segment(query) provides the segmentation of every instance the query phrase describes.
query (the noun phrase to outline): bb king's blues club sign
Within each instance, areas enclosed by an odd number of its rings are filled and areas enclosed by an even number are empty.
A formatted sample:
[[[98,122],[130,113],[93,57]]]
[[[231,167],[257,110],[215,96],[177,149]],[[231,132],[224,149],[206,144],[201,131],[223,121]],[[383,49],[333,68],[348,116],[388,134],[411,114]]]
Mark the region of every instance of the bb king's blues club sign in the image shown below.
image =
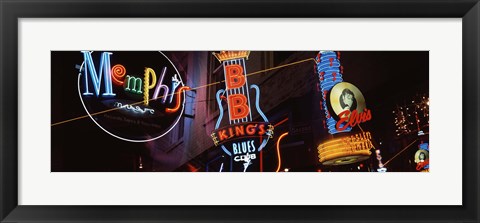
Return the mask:
[[[253,84],[249,86],[246,71],[245,60],[248,59],[249,51],[223,51],[219,53],[214,53],[215,57],[222,63],[224,70],[225,83],[226,89],[219,90],[216,94],[216,100],[220,109],[219,117],[215,125],[215,129],[211,136],[215,145],[221,147],[224,152],[230,158],[231,170],[241,172],[254,171],[258,171],[259,153],[273,136],[274,127],[269,123],[267,118],[260,108],[260,90],[258,86]],[[253,121],[252,111],[255,111],[260,117],[260,121]],[[221,126],[223,117],[228,115],[228,125]],[[223,103],[227,103],[227,115],[223,113]],[[249,97],[251,89],[255,93],[253,98]]]
[[[78,83],[78,93],[84,108],[96,124],[107,133],[117,138],[132,142],[144,142],[157,139],[168,133],[178,122],[184,110],[185,96],[184,91],[190,89],[183,83],[182,78],[174,64],[162,52],[132,51],[104,52],[83,51],[79,52],[84,59],[79,66]]]

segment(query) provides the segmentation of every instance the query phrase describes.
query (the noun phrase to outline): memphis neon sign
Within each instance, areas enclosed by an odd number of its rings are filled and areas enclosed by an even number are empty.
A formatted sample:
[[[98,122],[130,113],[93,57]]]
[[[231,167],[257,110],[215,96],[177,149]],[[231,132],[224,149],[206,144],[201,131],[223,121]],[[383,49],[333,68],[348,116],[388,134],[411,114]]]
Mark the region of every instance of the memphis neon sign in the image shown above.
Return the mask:
[[[157,52],[146,52],[152,55],[158,56],[162,60],[166,61],[163,65],[159,64],[153,64],[160,72],[158,76],[155,69],[149,66],[141,66],[144,70],[136,70],[137,73],[128,73],[126,66],[120,63],[111,66],[112,56],[116,55],[111,52],[101,52],[99,63],[95,64],[92,55],[93,51],[80,51],[83,55],[84,60],[80,68],[79,79],[79,92],[81,91],[81,98],[85,108],[89,114],[98,110],[119,109],[122,113],[109,114],[109,116],[97,116],[92,119],[96,124],[108,133],[116,137],[127,141],[140,142],[149,141],[161,137],[170,131],[175,126],[183,112],[184,98],[184,92],[191,89],[184,85],[178,72],[173,64],[163,53],[157,54]],[[110,124],[113,122],[106,120],[102,120],[102,117],[126,121],[119,128],[125,129],[132,126],[125,127],[127,123],[139,123],[154,122],[158,129],[145,129],[138,125],[138,132],[145,131],[144,136],[129,137],[128,132],[121,130],[115,129],[118,124]],[[131,52],[141,55],[143,52]],[[142,63],[141,57],[137,62]],[[133,61],[126,61],[131,64]],[[145,118],[141,120],[136,120],[140,118]],[[165,126],[160,128],[157,126]]]
[[[120,64],[115,65],[114,67],[110,68],[110,56],[113,53],[107,52],[102,53],[100,64],[100,72],[97,73],[91,54],[91,51],[81,51],[84,56],[85,75],[84,76],[85,86],[83,95],[94,95],[89,90],[89,78],[90,76],[95,92],[95,96],[100,96],[100,91],[102,76],[104,77],[105,92],[101,96],[108,97],[113,97],[117,95],[112,91],[112,80],[116,80],[113,83],[119,86],[123,86],[125,91],[143,95],[143,104],[148,106],[150,99],[149,90],[155,87],[157,81],[155,71],[150,68],[146,67],[143,77],[143,85],[142,82],[142,78],[129,75],[125,77],[126,71],[125,67]],[[157,99],[161,90],[163,89],[162,103],[165,103],[168,96],[170,104],[172,102],[175,91],[181,83],[176,74],[172,80],[171,91],[167,85],[162,83],[166,72],[166,66],[163,69],[154,93],[153,98]],[[174,112],[179,109],[175,106],[174,108],[166,109],[166,112]],[[189,87],[185,86],[179,89],[179,92],[190,89]],[[177,93],[176,98],[182,97]],[[153,83],[149,83],[151,79]]]

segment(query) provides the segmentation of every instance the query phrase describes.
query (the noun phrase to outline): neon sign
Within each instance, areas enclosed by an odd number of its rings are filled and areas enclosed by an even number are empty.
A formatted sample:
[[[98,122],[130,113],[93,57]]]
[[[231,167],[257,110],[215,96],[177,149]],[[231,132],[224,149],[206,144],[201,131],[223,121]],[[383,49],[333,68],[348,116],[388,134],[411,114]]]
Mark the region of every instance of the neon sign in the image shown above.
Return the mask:
[[[340,65],[340,53],[331,51],[322,51],[317,54],[316,61],[316,67],[322,92],[322,107],[325,112],[326,118],[326,122],[330,134],[334,134],[342,132],[350,132],[353,127],[358,124],[367,121],[371,119],[371,111],[365,108],[365,100],[362,94],[358,88],[351,84],[343,81],[343,66]]]
[[[135,112],[142,113],[142,114],[148,112],[153,115],[155,111],[153,109],[147,108],[141,108],[140,106],[136,106],[128,105],[129,104],[123,105],[123,104],[119,102],[115,102],[115,107],[120,108],[122,108],[126,110]]]
[[[335,84],[343,82],[342,74],[343,72],[343,68],[340,64],[339,57],[340,54],[332,51],[322,51],[317,54],[316,61],[316,68],[318,75],[322,94],[322,98],[321,105],[325,112],[326,118],[326,124],[329,130],[329,134],[335,134],[341,132],[348,132],[352,129],[349,127],[339,131],[336,127],[337,122],[334,118],[330,113],[327,106],[328,94]]]
[[[369,132],[362,132],[349,136],[333,139],[325,142],[319,145],[317,149],[319,156],[319,161],[324,165],[339,165],[348,164],[361,161],[369,158],[370,154],[371,154],[370,149],[373,148],[371,133]]]
[[[95,91],[95,95],[98,97],[100,94],[100,92],[102,77],[104,77],[105,93],[101,94],[104,96],[115,96],[112,90],[111,78],[110,57],[113,54],[109,52],[105,52],[101,54],[100,67],[98,74],[95,67],[93,61],[92,56],[90,51],[81,51],[84,56],[84,70],[85,90],[83,95],[92,95],[94,94],[89,92],[89,77],[90,77]]]
[[[185,86],[178,71],[172,62],[161,52],[137,52],[133,51],[121,52],[103,52],[95,53],[91,51],[81,51],[84,60],[79,69],[78,88],[80,98],[85,109],[92,119],[102,130],[115,137],[126,141],[137,142],[145,142],[160,138],[174,128],[183,113],[185,100],[185,94],[190,88]],[[92,116],[91,114],[103,113],[101,111],[110,111],[99,115]],[[157,78],[156,71],[161,70],[161,75]]]
[[[416,164],[417,162],[416,170],[421,171],[419,170],[424,170],[428,171],[429,169],[429,144],[427,143],[423,143],[423,142],[418,146],[419,150],[415,153],[415,158],[414,160]]]
[[[269,131],[274,127],[269,124],[262,122],[248,122],[246,123],[241,123],[216,129],[213,133],[218,136],[218,140],[215,141],[216,145],[229,141],[235,138],[250,137],[261,137],[265,135]]]
[[[257,157],[258,152],[262,150],[273,135],[274,127],[270,124],[260,108],[259,104],[260,96],[260,90],[258,86],[254,85],[249,86],[246,74],[245,59],[248,59],[250,51],[223,51],[220,53],[214,53],[215,57],[223,64],[226,88],[219,90],[216,94],[216,98],[220,113],[214,129],[211,135],[213,141],[216,146],[220,146],[225,153],[231,158],[231,171],[241,171],[245,172],[255,168],[250,168],[254,163]],[[224,115],[222,107],[222,98],[226,98],[229,125],[221,128],[220,125]],[[251,106],[250,89],[255,90],[255,110]],[[256,111],[262,120],[261,122],[253,122],[252,111]]]
[[[124,81],[120,79],[123,79],[126,73],[126,69],[123,65],[119,64],[113,66],[111,70],[112,78],[113,83],[118,86],[123,86],[124,82]]]
[[[277,146],[276,144],[277,153],[278,163],[277,168],[275,172],[279,172],[279,171],[281,167],[282,160],[281,159],[280,148],[280,144],[281,140],[289,134],[290,133],[286,132],[279,136],[279,138],[277,140]]]
[[[355,86],[346,82],[342,82],[335,85],[331,90],[329,96],[329,103],[330,107],[335,115],[337,122],[335,125],[336,130],[340,132],[345,130],[350,129],[361,123],[371,120],[372,116],[370,110],[366,108],[365,100],[360,90]]]
[[[125,89],[125,91],[128,91],[139,94],[142,94],[142,80],[141,78],[127,75],[126,78],[127,85]]]
[[[340,131],[344,130],[349,127],[353,127],[357,125],[358,124],[371,120],[371,114],[370,110],[365,109],[362,113],[358,113],[355,109],[352,113],[348,110],[344,111],[339,114],[340,118],[336,125],[336,129]]]
[[[340,65],[340,53],[331,51],[320,51],[315,58],[316,64],[316,68],[322,93],[321,107],[325,112],[325,122],[329,133],[333,135],[340,133],[345,134],[352,131],[352,128],[360,124],[368,121],[372,119],[371,111],[367,109],[364,97],[360,90],[352,84],[343,81],[343,66]],[[323,165],[339,165],[352,163],[367,159],[371,153],[370,150],[373,146],[371,140],[371,133],[364,132],[340,138],[334,138],[323,143],[318,146],[319,160]]]

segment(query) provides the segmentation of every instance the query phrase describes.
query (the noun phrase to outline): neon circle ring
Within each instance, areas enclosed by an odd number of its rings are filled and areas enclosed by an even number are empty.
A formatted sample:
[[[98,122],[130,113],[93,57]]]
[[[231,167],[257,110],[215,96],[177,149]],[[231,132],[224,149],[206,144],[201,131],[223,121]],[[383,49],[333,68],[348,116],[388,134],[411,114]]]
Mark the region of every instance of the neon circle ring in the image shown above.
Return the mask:
[[[171,131],[179,122],[183,114],[185,105],[185,91],[175,92],[175,90],[185,86],[178,70],[172,62],[162,51],[116,51],[104,52],[82,51],[78,53],[84,54],[84,60],[79,69],[78,78],[78,95],[85,110],[93,122],[101,129],[110,135],[121,140],[132,142],[147,142],[161,138]]]

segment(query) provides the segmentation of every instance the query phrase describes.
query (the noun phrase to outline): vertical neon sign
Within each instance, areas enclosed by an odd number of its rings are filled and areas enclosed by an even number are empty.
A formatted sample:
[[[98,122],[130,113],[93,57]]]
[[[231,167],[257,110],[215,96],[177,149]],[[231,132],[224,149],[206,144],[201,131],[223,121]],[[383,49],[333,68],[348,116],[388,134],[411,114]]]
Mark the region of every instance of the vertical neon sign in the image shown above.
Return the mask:
[[[224,74],[226,86],[226,95],[228,103],[229,109],[229,118],[230,124],[233,124],[241,122],[252,121],[252,118],[250,108],[250,100],[248,92],[248,85],[246,76],[245,58],[240,58],[224,61],[223,60]]]
[[[260,89],[256,84],[249,87],[246,72],[245,59],[248,58],[250,51],[223,51],[214,55],[223,64],[226,89],[219,90],[216,94],[216,98],[220,113],[219,118],[216,123],[214,132],[211,135],[212,139],[216,145],[221,147],[224,152],[231,158],[231,171],[241,171],[246,172],[258,157],[258,152],[262,150],[273,135],[274,128],[270,123],[260,108],[259,104],[260,96]],[[255,105],[256,111],[262,120],[261,122],[253,122],[249,88],[255,90],[256,95],[255,100]],[[228,118],[229,126],[219,127],[224,116],[222,107],[222,98],[226,98],[228,109]]]
[[[352,128],[361,123],[371,120],[371,114],[370,110],[366,108],[365,100],[360,90],[352,84],[343,81],[343,68],[340,63],[340,53],[332,51],[320,51],[315,58],[316,64],[316,70],[319,80],[319,85],[322,95],[321,106],[325,113],[325,124],[329,134],[334,135],[340,133],[347,133],[352,131]],[[362,133],[352,134],[340,134],[342,138],[331,137],[318,146],[319,162],[325,165],[343,165],[357,162],[368,159],[371,154],[370,150],[373,146],[371,139],[370,133],[362,130]],[[360,137],[367,133],[368,138]],[[350,138],[356,140],[349,140]]]
[[[333,118],[328,109],[327,104],[327,97],[330,90],[337,84],[343,81],[342,75],[343,71],[343,68],[340,63],[340,52],[336,53],[332,51],[322,51],[317,54],[316,59],[316,67],[319,78],[322,95],[322,108],[324,109],[326,117],[326,123],[328,130],[330,134],[335,134],[341,132],[351,132],[351,126],[339,132],[336,128],[337,121]]]

